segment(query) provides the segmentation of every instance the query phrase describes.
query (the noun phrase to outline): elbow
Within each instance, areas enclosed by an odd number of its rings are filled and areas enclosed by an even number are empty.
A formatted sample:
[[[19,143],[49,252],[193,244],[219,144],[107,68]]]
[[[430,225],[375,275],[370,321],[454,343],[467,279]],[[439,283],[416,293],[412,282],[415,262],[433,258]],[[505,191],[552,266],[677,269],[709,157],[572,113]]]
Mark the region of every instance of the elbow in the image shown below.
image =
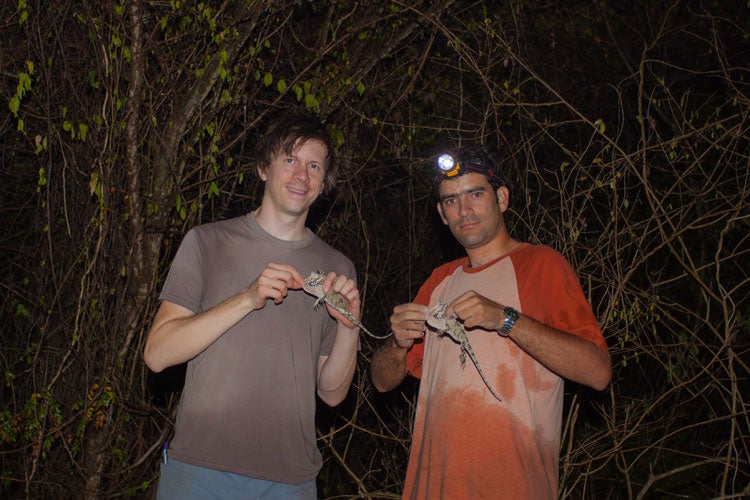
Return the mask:
[[[383,393],[388,391],[392,389],[386,387],[382,385],[377,381],[373,379],[373,385],[377,391],[377,392],[382,393]]]
[[[406,361],[406,349],[400,348],[394,344],[387,345],[383,348],[374,354],[371,364],[370,378],[374,386],[378,392],[383,393],[394,389],[399,386],[406,376],[408,372]]]
[[[318,390],[318,394],[319,398],[330,407],[336,407],[344,401],[346,394],[341,395],[323,391]]]
[[[387,392],[392,390],[399,386],[406,376],[406,371],[405,369],[401,372],[397,374],[385,374],[381,373],[377,366],[373,366],[371,374],[371,378],[373,385],[378,392],[381,393]]]
[[[147,344],[143,352],[143,358],[146,365],[152,372],[159,373],[164,370],[167,366],[160,362],[154,355],[148,344]]]
[[[602,391],[606,389],[610,383],[611,377],[612,376],[604,378],[605,377],[603,377],[595,381],[591,384],[591,387],[598,391]]]
[[[385,384],[380,380],[376,377],[373,376],[372,379],[373,385],[378,392],[381,393],[387,392],[394,389],[396,387],[392,384]]]
[[[612,369],[611,362],[608,355],[605,359],[602,360],[600,368],[593,372],[596,374],[589,385],[597,391],[602,391],[608,387],[611,381],[612,375]]]

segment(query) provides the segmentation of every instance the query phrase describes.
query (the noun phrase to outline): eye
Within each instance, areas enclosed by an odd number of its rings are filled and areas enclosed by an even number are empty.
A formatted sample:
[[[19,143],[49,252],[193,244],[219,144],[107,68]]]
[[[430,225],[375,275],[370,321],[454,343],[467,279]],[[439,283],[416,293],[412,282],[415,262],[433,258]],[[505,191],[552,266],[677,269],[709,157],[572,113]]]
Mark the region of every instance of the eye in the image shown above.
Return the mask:
[[[456,199],[455,197],[447,197],[442,200],[443,205],[445,206],[449,206],[455,203]]]

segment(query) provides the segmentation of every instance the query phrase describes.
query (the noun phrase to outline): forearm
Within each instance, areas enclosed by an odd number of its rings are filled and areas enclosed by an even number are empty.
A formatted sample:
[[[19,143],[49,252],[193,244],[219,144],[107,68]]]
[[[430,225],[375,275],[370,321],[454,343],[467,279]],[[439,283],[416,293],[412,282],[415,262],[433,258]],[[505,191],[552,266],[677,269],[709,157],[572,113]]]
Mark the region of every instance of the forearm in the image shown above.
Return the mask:
[[[510,339],[526,352],[549,369],[564,378],[602,391],[609,384],[611,377],[611,362],[608,355],[595,344],[575,335],[566,333],[555,329],[522,315],[516,322],[510,334]]]
[[[339,324],[336,336],[330,354],[322,357],[319,362],[317,391],[320,398],[330,406],[335,406],[342,402],[348,393],[356,367],[358,342],[358,328],[350,329]]]
[[[152,371],[159,372],[168,367],[188,361],[202,352],[222,335],[251,311],[253,307],[244,291],[211,309],[198,314],[192,314],[189,310],[168,302],[163,302],[156,316],[144,349],[144,361]]]
[[[393,389],[401,383],[407,374],[406,355],[408,348],[398,347],[393,336],[378,350],[374,353],[371,364],[371,373],[373,384],[379,392],[385,392]]]

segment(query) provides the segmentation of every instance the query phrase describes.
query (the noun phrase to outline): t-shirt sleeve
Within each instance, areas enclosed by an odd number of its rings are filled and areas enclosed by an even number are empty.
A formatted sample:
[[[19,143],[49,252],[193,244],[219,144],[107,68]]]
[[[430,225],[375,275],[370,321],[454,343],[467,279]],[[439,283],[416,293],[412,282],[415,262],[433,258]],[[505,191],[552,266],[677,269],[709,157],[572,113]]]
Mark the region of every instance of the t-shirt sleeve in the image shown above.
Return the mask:
[[[186,308],[197,314],[201,310],[203,283],[202,274],[203,264],[203,257],[197,231],[192,228],[185,236],[178,249],[173,261],[159,297],[160,300],[165,300]]]
[[[540,252],[545,252],[544,258],[536,258],[528,259],[518,267],[521,305],[522,313],[540,322],[565,332],[579,336],[597,345],[607,354],[608,349],[597,320],[587,299],[584,294],[577,275],[564,257],[551,248],[540,247]]]

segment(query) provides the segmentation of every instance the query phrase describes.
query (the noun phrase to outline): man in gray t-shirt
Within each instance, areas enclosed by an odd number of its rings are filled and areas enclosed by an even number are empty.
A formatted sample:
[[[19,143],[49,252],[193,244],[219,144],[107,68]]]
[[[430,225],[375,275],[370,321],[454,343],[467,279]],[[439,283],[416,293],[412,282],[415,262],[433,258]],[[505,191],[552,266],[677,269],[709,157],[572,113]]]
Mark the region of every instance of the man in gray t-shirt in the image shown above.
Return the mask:
[[[305,225],[308,210],[321,192],[334,186],[335,166],[330,138],[322,122],[306,114],[286,113],[270,126],[259,147],[257,173],[265,183],[263,200],[256,210],[242,217],[199,226],[189,231],[180,245],[160,295],[162,301],[147,339],[143,359],[154,372],[187,361],[186,381],[177,415],[175,433],[162,464],[158,498],[202,498],[279,497],[316,498],[315,478],[322,464],[316,442],[314,422],[316,394],[331,407],[340,403],[347,394],[356,365],[358,329],[342,315],[329,307],[312,308],[316,299],[300,290],[305,276],[319,267],[328,272],[323,289],[341,292],[355,318],[360,316],[360,299],[353,262],[315,236]]]

